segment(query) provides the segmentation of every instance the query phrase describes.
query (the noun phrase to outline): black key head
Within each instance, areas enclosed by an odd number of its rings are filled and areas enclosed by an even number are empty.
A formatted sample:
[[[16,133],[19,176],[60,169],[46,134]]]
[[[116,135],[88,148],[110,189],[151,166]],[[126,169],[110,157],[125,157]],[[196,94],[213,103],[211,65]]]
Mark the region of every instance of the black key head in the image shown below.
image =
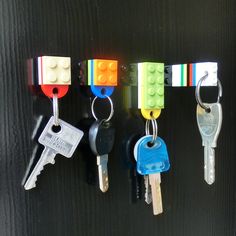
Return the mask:
[[[134,133],[130,135],[125,139],[124,138],[123,145],[123,154],[125,163],[128,168],[136,168],[136,161],[133,154],[134,148],[134,147],[136,143],[142,136],[141,134]]]
[[[91,149],[95,155],[104,155],[110,153],[113,147],[115,139],[115,130],[111,122],[107,122],[104,120],[98,120],[94,122],[90,128],[89,133],[89,141]]]

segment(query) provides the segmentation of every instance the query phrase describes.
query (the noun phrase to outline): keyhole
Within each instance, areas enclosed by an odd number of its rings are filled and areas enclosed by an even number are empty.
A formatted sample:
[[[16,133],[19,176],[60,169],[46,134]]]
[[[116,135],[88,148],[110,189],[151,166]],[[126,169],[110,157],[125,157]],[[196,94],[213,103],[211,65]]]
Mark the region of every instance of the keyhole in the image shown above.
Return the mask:
[[[52,128],[51,128],[54,133],[59,133],[61,130],[61,126],[59,125],[55,126],[57,125],[53,125]]]
[[[154,142],[150,141],[147,143],[147,146],[151,148],[152,147],[154,146]]]
[[[53,94],[58,94],[58,88],[53,88],[53,92],[52,90]]]
[[[105,95],[106,91],[106,89],[104,88],[101,89],[101,94],[104,95]]]

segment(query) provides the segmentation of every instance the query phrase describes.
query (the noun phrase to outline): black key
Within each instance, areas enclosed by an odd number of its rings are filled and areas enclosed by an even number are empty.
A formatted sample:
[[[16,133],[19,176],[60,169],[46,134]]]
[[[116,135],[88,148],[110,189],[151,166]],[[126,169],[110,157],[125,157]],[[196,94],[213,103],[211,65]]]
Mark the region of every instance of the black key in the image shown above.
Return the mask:
[[[89,133],[89,141],[91,149],[95,155],[97,155],[98,174],[99,176],[99,186],[102,192],[106,192],[107,191],[109,186],[108,177],[107,165],[108,159],[108,155],[112,149],[114,144],[115,136],[115,130],[111,123],[112,122],[107,122],[104,120],[98,120],[94,122],[90,128]]]
[[[136,166],[136,161],[133,154],[134,147],[137,141],[139,140],[142,135],[140,134],[131,134],[124,142],[124,149],[125,153],[124,154],[125,158],[125,162],[127,166],[129,169],[129,175],[131,187],[131,201],[132,203],[136,203],[138,200],[142,199],[142,180],[143,180],[142,176],[138,174]]]

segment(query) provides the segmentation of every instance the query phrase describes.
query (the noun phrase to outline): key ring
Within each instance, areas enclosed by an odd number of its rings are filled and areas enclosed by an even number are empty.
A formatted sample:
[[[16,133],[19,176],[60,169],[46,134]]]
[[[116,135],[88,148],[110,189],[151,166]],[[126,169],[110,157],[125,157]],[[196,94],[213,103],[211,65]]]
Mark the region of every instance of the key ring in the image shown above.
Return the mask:
[[[156,140],[158,135],[158,127],[156,119],[154,119],[148,120],[150,119],[146,120],[145,129],[145,131],[146,135],[150,135],[150,122],[152,123],[152,127],[153,133],[152,138],[152,142],[153,144]]]
[[[54,124],[55,126],[59,126],[59,112],[58,99],[58,95],[57,93],[53,93],[53,108]]]
[[[106,122],[110,121],[113,116],[114,112],[114,108],[113,103],[110,97],[106,95],[104,95],[109,101],[110,102],[111,110],[109,117],[106,119],[103,120]],[[98,97],[96,96],[93,100],[91,106],[91,110],[92,114],[96,121],[97,120],[99,119],[97,117],[94,110],[94,106],[95,102]]]
[[[205,111],[209,111],[210,107],[207,106],[203,104],[202,100],[200,96],[200,89],[202,82],[208,77],[208,73],[206,70],[205,74],[206,73],[198,82],[195,92],[195,96],[196,100],[200,107],[202,107]],[[221,96],[222,98],[222,87],[221,83],[219,79],[217,79],[217,84],[219,92],[218,93],[217,103],[221,102],[220,101]]]

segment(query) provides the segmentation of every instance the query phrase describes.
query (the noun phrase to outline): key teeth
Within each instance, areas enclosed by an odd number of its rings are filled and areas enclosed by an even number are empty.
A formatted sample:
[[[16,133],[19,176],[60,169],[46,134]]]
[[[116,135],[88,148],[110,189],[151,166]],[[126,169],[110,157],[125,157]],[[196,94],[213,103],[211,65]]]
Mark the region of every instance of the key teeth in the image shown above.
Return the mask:
[[[54,165],[55,163],[55,159],[54,158],[47,163]]]
[[[32,188],[36,187],[36,184],[38,176],[39,176],[44,168],[44,166],[42,166],[38,173],[35,177],[34,184]]]
[[[44,168],[44,167],[43,165],[37,174],[36,173],[34,180],[33,179],[33,184],[30,186],[28,188],[26,184],[24,187],[27,191],[28,190],[29,190],[36,187],[37,178],[41,173]]]
[[[33,179],[33,184],[31,186],[27,187],[27,185],[24,186],[25,190],[29,190],[36,187],[37,178],[41,173],[44,168],[45,165],[48,164],[53,164],[54,166],[55,162],[55,157],[50,159],[45,163],[46,164],[41,166],[41,167],[35,176],[34,181]],[[27,181],[26,182],[27,184]]]

